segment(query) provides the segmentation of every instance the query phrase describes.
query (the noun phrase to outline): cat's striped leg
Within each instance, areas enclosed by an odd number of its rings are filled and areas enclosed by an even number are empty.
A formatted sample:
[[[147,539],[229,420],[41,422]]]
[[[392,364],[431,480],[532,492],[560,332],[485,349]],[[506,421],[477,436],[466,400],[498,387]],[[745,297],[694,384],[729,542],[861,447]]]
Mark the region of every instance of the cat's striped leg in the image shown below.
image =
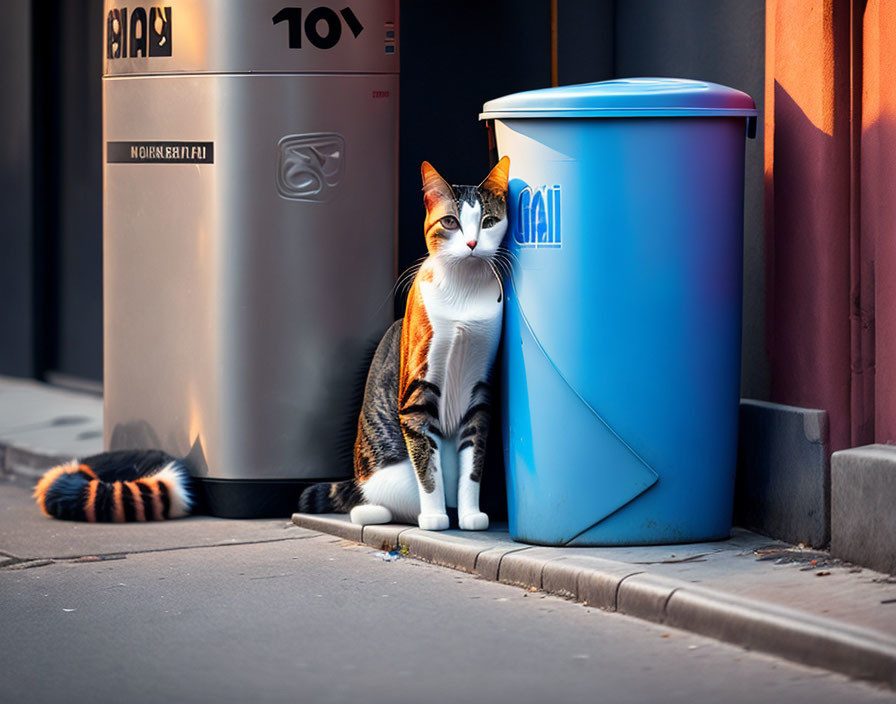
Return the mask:
[[[461,530],[486,530],[489,525],[488,515],[480,511],[479,502],[481,477],[485,459],[486,443],[490,417],[489,388],[486,383],[479,383],[474,388],[469,408],[461,420],[458,438],[458,512],[459,526]]]
[[[403,423],[402,428],[404,433],[409,454],[415,470],[418,486],[420,509],[418,520],[419,527],[426,530],[445,530],[450,526],[446,510],[444,479],[439,467],[439,455],[437,444],[424,427],[415,428]]]
[[[417,480],[420,504],[419,527],[428,530],[444,530],[450,527],[446,509],[444,479],[440,466],[438,445],[435,439],[434,429],[438,427],[438,388],[426,382],[421,381],[416,383],[416,388],[405,394],[405,401],[399,412],[400,422],[409,456],[414,468]]]

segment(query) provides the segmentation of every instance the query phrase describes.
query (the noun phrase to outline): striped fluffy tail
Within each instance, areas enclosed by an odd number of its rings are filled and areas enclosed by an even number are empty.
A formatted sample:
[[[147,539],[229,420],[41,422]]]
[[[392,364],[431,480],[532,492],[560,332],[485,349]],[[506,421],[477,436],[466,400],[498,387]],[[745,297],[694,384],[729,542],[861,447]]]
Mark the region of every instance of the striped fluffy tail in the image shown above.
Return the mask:
[[[182,462],[162,452],[153,450],[140,450],[103,453],[52,468],[45,473],[36,486],[33,495],[45,515],[62,519],[95,522],[117,522],[158,520],[181,517],[190,514],[195,504],[191,478]]]
[[[353,479],[334,483],[317,483],[304,490],[299,499],[299,512],[308,513],[348,513],[354,506],[364,503],[363,495]]]

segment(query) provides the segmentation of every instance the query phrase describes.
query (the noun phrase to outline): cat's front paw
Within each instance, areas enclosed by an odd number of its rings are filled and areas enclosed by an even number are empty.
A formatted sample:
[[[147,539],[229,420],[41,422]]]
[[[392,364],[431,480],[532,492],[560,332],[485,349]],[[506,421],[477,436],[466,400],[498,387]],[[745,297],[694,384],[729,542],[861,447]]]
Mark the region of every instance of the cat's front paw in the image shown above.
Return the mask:
[[[445,530],[449,528],[449,519],[447,514],[419,514],[418,519],[418,524],[421,529],[434,531]]]
[[[489,521],[487,514],[480,512],[459,515],[459,528],[462,530],[479,531],[488,529]]]

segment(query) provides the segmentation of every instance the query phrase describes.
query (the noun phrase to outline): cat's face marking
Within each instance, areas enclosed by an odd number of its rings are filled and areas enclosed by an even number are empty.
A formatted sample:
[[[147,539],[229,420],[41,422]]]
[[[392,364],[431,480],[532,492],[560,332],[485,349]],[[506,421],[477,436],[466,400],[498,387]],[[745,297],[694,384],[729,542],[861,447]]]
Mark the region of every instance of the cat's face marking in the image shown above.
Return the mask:
[[[424,203],[427,209],[425,226],[426,243],[430,255],[444,261],[456,263],[464,261],[491,260],[496,254],[507,229],[506,197],[509,160],[505,156],[479,186],[451,186],[445,182],[432,166],[425,161],[422,168],[424,191]]]

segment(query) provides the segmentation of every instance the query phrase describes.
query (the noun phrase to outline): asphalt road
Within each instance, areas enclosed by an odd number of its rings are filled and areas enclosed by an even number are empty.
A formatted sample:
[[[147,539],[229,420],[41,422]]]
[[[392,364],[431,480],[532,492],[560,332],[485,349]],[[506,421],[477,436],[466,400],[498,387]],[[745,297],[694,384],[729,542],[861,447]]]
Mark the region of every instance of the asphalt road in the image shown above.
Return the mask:
[[[896,702],[894,692],[681,632],[404,558],[387,561],[376,550],[278,523],[270,540],[160,548],[147,538],[148,551],[81,557],[68,547],[64,559],[13,563],[0,568],[0,702],[135,702],[351,702],[356,703],[528,702],[687,702],[849,702]],[[30,515],[26,519],[63,543],[70,525]],[[0,515],[0,527],[21,542],[27,535],[12,510]],[[214,531],[214,519],[181,522],[181,531]],[[144,537],[158,536],[155,526],[142,526]]]

